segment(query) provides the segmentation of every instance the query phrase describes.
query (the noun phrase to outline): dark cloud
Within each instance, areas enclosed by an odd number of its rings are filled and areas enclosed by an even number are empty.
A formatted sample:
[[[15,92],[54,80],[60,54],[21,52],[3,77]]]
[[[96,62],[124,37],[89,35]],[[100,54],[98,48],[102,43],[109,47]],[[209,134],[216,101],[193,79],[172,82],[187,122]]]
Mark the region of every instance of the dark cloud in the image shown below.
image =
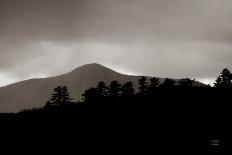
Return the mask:
[[[31,77],[50,76],[66,72],[78,66],[86,63],[97,62],[114,68],[121,71],[165,77],[183,77],[188,76],[201,79],[214,78],[223,67],[230,67],[232,60],[232,1],[228,0],[128,0],[19,0],[0,0],[0,77],[13,77],[19,80]]]

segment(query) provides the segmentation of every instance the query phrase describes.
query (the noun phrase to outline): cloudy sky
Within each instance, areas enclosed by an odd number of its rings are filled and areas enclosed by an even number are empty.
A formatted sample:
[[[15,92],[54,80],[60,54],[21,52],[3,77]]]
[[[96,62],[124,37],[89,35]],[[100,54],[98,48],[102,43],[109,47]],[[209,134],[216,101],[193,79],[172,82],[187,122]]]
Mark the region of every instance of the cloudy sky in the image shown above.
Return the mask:
[[[0,0],[0,85],[5,85],[17,81],[32,78],[53,76],[70,71],[79,66],[85,64],[95,62],[105,65],[124,73],[177,78],[189,77],[198,79],[205,82],[214,80],[224,66],[231,69],[232,63],[232,0]]]

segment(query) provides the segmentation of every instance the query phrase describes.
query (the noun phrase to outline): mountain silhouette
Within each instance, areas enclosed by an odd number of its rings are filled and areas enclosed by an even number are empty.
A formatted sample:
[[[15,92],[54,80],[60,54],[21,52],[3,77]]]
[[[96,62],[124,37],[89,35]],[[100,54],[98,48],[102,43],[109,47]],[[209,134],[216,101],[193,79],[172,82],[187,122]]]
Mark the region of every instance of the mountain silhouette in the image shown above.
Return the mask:
[[[26,109],[35,108],[44,106],[50,97],[53,90],[56,86],[60,85],[64,85],[69,88],[71,97],[75,99],[75,101],[81,100],[82,93],[91,87],[95,87],[99,81],[103,81],[107,84],[114,80],[121,82],[119,83],[124,83],[130,81],[134,82],[135,90],[138,90],[138,81],[142,76],[134,76],[121,74],[101,65],[95,63],[93,64],[89,64],[79,67],[72,71],[66,74],[61,75],[54,77],[39,79],[32,79],[15,83],[4,87],[0,87],[0,113],[11,112],[17,112],[21,110]],[[194,84],[197,85],[204,85],[201,83],[196,81]],[[163,78],[159,78],[161,84],[165,79]],[[151,77],[147,77],[148,79]]]

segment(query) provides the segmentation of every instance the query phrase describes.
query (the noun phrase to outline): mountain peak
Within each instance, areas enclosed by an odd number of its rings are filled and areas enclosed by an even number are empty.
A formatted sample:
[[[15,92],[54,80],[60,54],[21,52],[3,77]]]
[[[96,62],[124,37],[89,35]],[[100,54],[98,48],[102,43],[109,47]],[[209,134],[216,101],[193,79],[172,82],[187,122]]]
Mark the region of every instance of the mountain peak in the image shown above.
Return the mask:
[[[75,73],[79,72],[83,73],[86,72],[91,73],[91,72],[93,73],[100,72],[98,71],[103,72],[116,72],[111,69],[100,64],[96,63],[91,63],[89,64],[83,65],[79,67],[78,67],[72,71],[71,72],[71,73]]]
[[[139,89],[138,88],[138,82],[141,77],[139,76],[130,76],[119,73],[98,63],[90,63],[92,64],[87,64],[79,67],[69,73],[54,77],[49,78],[28,80],[13,84],[7,87],[0,88],[0,112],[16,112],[23,109],[29,109],[35,107],[43,107],[47,101],[51,96],[52,91],[56,86],[63,85],[67,86],[70,90],[70,94],[76,101],[80,100],[84,91],[92,87],[95,87],[99,81],[104,81],[108,86],[111,81],[115,80],[122,84],[129,81],[133,82],[135,90]],[[160,82],[162,82],[165,80],[163,78],[159,78]],[[11,95],[14,94],[14,97]]]
[[[86,64],[79,67],[77,68],[88,68],[92,67],[97,68],[106,68],[106,67],[100,64],[96,63],[89,63],[91,64]]]

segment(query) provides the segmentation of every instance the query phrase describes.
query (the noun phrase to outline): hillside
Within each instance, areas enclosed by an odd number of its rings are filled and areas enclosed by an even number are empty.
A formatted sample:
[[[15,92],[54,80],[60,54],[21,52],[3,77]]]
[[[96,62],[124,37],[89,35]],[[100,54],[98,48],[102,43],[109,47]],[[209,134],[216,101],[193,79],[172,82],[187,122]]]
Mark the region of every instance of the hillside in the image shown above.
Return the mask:
[[[68,87],[70,91],[71,95],[76,101],[80,100],[83,92],[89,88],[96,86],[97,82],[102,81],[106,82],[108,85],[111,81],[116,80],[120,82],[120,83],[124,83],[131,80],[134,84],[136,90],[138,85],[138,81],[141,76],[134,76],[124,75],[98,64],[88,64],[77,68],[69,73],[54,77],[39,79],[32,79],[20,82],[3,87],[0,88],[0,113],[7,112],[16,112],[23,109],[27,109],[36,107],[40,107],[44,106],[47,101],[50,97],[54,88],[59,85],[64,85]],[[164,78],[159,78],[161,82],[164,81]],[[199,85],[201,83],[196,82],[196,85]]]

